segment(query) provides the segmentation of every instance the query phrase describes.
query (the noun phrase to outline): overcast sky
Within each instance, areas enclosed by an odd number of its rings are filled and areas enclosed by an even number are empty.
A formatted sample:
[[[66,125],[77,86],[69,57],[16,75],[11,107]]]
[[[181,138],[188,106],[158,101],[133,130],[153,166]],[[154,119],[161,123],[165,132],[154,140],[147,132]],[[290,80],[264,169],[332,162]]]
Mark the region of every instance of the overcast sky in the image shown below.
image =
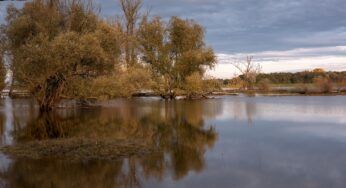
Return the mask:
[[[144,0],[144,8],[149,8],[152,15],[158,15],[166,19],[172,16],[179,16],[185,18],[194,19],[203,25],[206,29],[206,38],[207,44],[213,47],[219,58],[219,65],[209,74],[219,77],[225,77],[232,76],[233,72],[233,68],[229,64],[235,58],[241,58],[247,55],[253,55],[256,61],[261,63],[264,72],[281,71],[298,71],[320,67],[330,70],[346,70],[346,0]],[[107,17],[112,17],[119,13],[117,0],[94,0],[102,9],[102,16]],[[4,8],[8,3],[0,2],[0,9],[2,16],[4,13]]]

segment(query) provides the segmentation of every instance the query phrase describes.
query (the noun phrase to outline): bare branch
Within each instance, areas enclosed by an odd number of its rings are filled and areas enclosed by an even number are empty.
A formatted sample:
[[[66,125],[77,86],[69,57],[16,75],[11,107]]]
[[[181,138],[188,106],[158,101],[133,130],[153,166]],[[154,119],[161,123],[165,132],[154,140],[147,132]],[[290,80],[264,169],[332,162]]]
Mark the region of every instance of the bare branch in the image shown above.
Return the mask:
[[[256,78],[259,73],[260,73],[262,68],[261,67],[258,63],[254,63],[253,61],[253,57],[251,56],[247,56],[245,60],[246,61],[236,60],[231,64],[241,73],[242,78],[246,85],[245,87],[248,88],[248,87],[251,88],[256,81]]]

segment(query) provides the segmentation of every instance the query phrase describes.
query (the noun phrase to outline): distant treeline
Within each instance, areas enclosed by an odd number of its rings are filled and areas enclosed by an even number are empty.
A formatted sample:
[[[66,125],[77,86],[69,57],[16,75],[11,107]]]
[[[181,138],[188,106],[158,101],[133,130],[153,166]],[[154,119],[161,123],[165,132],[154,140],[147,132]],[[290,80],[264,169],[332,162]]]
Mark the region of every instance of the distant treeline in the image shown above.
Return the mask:
[[[321,77],[328,78],[333,82],[337,82],[337,83],[346,81],[346,71],[342,72],[317,72],[303,71],[305,72],[289,73],[278,73],[260,74],[256,77],[258,82],[262,80],[267,79],[273,84],[287,84],[306,83],[313,83],[315,78]]]
[[[346,71],[340,72],[329,72],[319,71],[313,70],[315,71],[306,71],[294,73],[285,72],[271,73],[261,73],[257,75],[256,82],[259,83],[264,80],[266,80],[272,84],[287,84],[314,83],[315,78],[327,78],[333,82],[335,83],[339,83],[346,82]],[[223,82],[223,85],[235,84],[238,83],[239,78],[243,77],[242,76],[242,75],[238,77],[236,77],[238,78],[219,80]]]

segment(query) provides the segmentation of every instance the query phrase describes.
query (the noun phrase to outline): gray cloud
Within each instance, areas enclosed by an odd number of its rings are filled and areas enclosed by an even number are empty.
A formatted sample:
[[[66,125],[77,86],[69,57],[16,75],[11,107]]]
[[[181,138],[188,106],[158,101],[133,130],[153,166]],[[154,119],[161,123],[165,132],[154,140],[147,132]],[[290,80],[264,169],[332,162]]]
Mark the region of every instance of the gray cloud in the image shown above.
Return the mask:
[[[331,46],[345,45],[346,39],[345,33],[346,19],[346,4],[344,0],[241,0],[225,0],[221,1],[211,0],[145,0],[145,7],[151,9],[152,14],[156,14],[166,18],[173,16],[180,16],[194,19],[204,25],[207,30],[207,42],[215,48],[217,52],[226,53],[244,53],[273,50],[286,50],[296,48]],[[103,15],[114,15],[117,11],[117,4],[116,0],[102,0]]]
[[[159,15],[167,20],[171,16],[179,16],[196,20],[205,26],[207,33],[206,37],[208,42],[218,53],[253,53],[263,51],[286,50],[297,48],[324,47],[329,46],[341,46],[346,44],[346,0],[243,0],[144,0],[144,8],[150,8],[152,14]],[[117,0],[95,0],[95,2],[101,6],[102,10],[101,14],[106,17],[112,17],[120,13]],[[0,2],[0,14],[3,14],[3,6],[4,2]]]

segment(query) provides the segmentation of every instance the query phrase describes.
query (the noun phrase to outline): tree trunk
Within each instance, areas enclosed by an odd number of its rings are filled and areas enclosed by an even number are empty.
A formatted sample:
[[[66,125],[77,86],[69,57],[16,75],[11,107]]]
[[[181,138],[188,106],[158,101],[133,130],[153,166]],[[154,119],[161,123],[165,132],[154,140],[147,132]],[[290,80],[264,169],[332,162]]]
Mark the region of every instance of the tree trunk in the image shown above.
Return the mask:
[[[161,94],[161,97],[166,100],[171,100],[175,99],[176,96],[174,91],[173,88],[174,88],[173,86],[173,82],[171,78],[169,77],[167,78],[166,76],[165,81],[166,83],[164,84],[166,84],[164,92],[164,94]]]
[[[63,75],[59,73],[58,73],[53,76],[49,77],[46,81],[44,91],[44,95],[40,105],[40,111],[43,112],[51,111],[56,103],[59,101],[60,97],[60,95],[64,87],[65,81],[65,79]]]
[[[174,97],[176,97],[174,92],[168,92],[164,94],[161,94],[161,98],[162,98],[166,100],[172,100],[176,98]]]

